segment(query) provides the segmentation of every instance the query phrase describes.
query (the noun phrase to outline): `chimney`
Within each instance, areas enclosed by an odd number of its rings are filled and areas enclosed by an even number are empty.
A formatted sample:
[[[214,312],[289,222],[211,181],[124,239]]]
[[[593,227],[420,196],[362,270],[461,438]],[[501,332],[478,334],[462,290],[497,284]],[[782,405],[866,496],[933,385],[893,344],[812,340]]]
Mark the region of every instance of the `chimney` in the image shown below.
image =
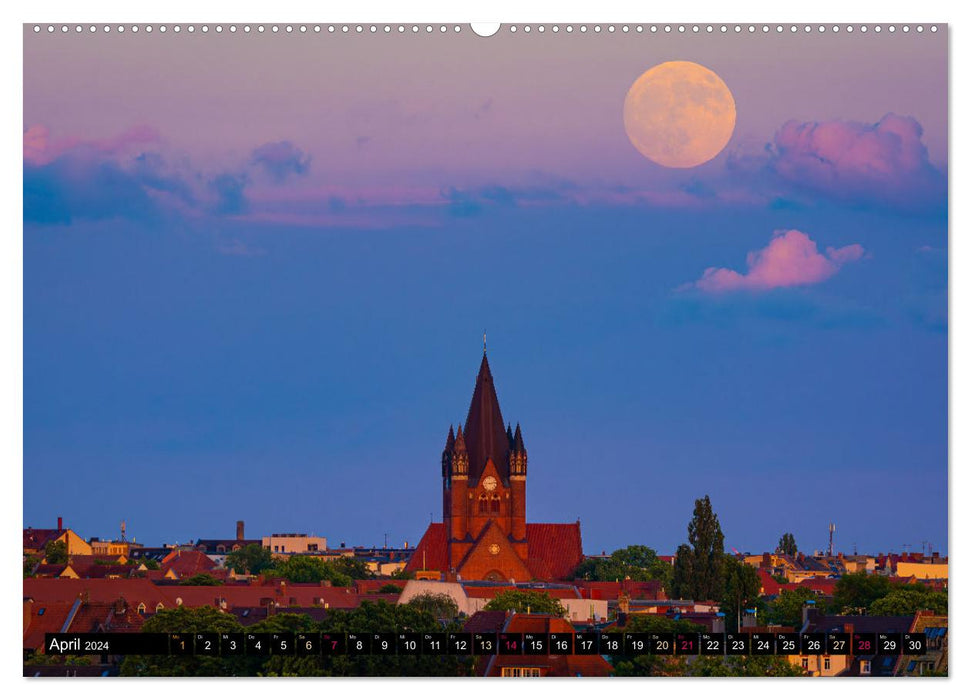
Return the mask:
[[[816,604],[814,600],[807,600],[803,606],[802,615],[803,628],[808,621],[816,617],[818,612],[816,608]]]
[[[244,521],[239,519],[236,523],[236,540],[240,541],[245,539],[244,534]]]
[[[63,528],[63,518],[60,516],[58,516],[57,521],[57,530],[62,530]]]

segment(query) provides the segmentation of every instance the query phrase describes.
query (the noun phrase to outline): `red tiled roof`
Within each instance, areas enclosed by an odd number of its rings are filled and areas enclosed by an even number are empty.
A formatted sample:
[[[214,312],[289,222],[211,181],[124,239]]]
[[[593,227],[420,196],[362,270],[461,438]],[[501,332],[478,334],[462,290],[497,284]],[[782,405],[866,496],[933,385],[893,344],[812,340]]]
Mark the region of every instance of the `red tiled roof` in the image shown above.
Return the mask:
[[[281,607],[311,607],[315,605],[326,605],[330,608],[356,608],[359,604],[361,597],[349,589],[313,584],[303,585],[269,586],[262,585],[186,586],[166,586],[172,599],[181,598],[183,605],[187,607],[201,607],[205,606],[220,607],[220,602],[224,600],[227,607],[249,608],[264,606],[269,600]],[[372,600],[385,596],[371,596]]]
[[[534,577],[543,580],[561,580],[569,578],[573,572],[583,559],[581,536],[579,522],[562,524],[536,523],[526,525],[526,533],[528,544],[527,564]]]
[[[23,581],[24,596],[33,598],[38,604],[56,601],[72,603],[86,593],[89,602],[102,603],[113,603],[123,597],[130,606],[137,607],[139,603],[144,603],[147,610],[154,611],[158,603],[162,603],[165,608],[174,607],[174,596],[167,590],[145,579],[58,579],[30,578]]]
[[[576,599],[578,596],[577,591],[571,588],[562,589],[519,589],[514,586],[481,586],[463,585],[463,589],[469,598],[493,599],[502,592],[518,590],[530,590],[534,592],[546,594],[555,599]]]
[[[638,599],[657,600],[662,592],[663,586],[660,581],[634,581],[628,580],[616,582],[606,581],[578,581],[575,584],[585,596],[592,600],[617,600],[622,592],[626,593],[631,599]]]
[[[24,630],[23,639],[23,649],[42,649],[44,645],[44,634],[49,633],[60,633],[74,602],[60,601],[49,602],[36,600],[31,604],[31,611]]]
[[[536,580],[567,580],[583,558],[579,523],[528,523],[525,528],[528,543],[527,566]],[[444,523],[431,523],[405,567],[409,571],[427,570],[447,571],[447,541]]]
[[[429,570],[436,571],[447,571],[447,544],[446,531],[444,523],[430,523],[404,570],[410,571]]]
[[[468,619],[463,627],[463,632],[474,633],[497,633],[503,628],[507,615],[506,611],[481,610],[476,612]]]
[[[194,550],[174,550],[163,558],[160,568],[164,572],[171,570],[180,578],[190,577],[196,574],[210,571],[216,567],[214,562],[202,552]]]
[[[33,575],[39,577],[49,577],[51,578],[60,576],[69,566],[65,564],[38,564],[33,570]]]
[[[23,530],[23,549],[42,550],[48,542],[62,535],[67,531],[64,529],[42,529],[28,528]]]
[[[530,657],[522,655],[496,655],[479,661],[478,668],[482,675],[499,676],[504,666],[544,668],[547,676],[581,676],[604,677],[612,674],[613,668],[601,655],[555,655]],[[512,633],[523,633],[527,632],[544,633],[560,632],[573,633],[575,628],[565,618],[549,615],[527,614],[517,613],[508,618],[502,631]]]

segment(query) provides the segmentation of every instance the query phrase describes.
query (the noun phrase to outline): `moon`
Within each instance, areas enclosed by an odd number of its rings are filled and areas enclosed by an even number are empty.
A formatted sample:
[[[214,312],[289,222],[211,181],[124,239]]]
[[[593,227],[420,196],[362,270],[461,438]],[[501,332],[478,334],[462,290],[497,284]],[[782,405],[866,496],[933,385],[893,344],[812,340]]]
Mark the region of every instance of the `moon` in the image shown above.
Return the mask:
[[[626,96],[623,113],[625,130],[631,142],[640,153],[657,164],[671,168],[692,168],[709,161],[722,151],[732,136],[736,121],[736,110],[733,95],[723,80],[713,71],[697,63],[686,61],[671,61],[656,65],[645,72],[633,83]]]

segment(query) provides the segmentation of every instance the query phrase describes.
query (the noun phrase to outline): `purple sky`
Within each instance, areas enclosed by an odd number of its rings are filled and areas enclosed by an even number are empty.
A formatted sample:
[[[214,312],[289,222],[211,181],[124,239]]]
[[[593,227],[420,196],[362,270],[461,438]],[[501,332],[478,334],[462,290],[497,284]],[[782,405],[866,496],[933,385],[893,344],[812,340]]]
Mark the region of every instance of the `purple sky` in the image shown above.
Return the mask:
[[[786,529],[807,549],[822,548],[831,519],[845,550],[947,545],[947,34],[551,35],[476,37],[466,29],[460,35],[55,35],[24,33],[25,525],[42,526],[61,514],[84,535],[108,535],[127,517],[130,532],[151,543],[230,534],[233,520],[245,518],[251,533],[308,529],[351,544],[418,539],[431,512],[440,519],[439,453],[448,427],[467,411],[483,327],[504,414],[523,425],[531,466],[529,516],[532,521],[584,521],[584,548],[592,552],[639,542],[670,553],[683,541],[694,498],[710,493],[730,544],[742,550],[771,548]],[[733,93],[738,111],[736,130],[724,153],[697,169],[667,170],[640,157],[624,134],[621,110],[629,84],[654,64],[674,59],[697,61],[718,73]],[[91,474],[82,499],[67,474]]]

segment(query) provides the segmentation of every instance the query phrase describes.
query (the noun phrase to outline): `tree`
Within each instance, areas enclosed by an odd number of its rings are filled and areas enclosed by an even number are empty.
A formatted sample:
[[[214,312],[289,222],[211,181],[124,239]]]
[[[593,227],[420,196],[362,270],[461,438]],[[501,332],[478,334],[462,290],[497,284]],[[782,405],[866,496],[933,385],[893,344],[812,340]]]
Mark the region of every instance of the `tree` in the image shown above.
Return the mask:
[[[492,610],[526,612],[562,616],[566,614],[566,610],[559,601],[551,597],[547,592],[528,590],[517,590],[502,591],[485,606],[484,610]]]
[[[693,587],[693,600],[717,600],[721,597],[723,585],[724,537],[716,514],[714,513],[708,495],[702,499],[696,500],[693,518],[688,527],[689,543],[693,549],[694,558]]]
[[[724,593],[721,599],[721,610],[725,615],[726,624],[730,631],[738,631],[742,610],[754,607],[758,604],[761,585],[757,570],[753,567],[742,562],[730,555],[724,555]]]
[[[173,677],[196,676],[220,676],[253,675],[252,664],[257,657],[221,657],[166,655],[131,655],[125,657],[119,670],[122,676],[164,676]],[[145,621],[141,632],[152,633],[242,632],[243,628],[234,616],[211,607],[189,608],[181,606],[175,608],[161,610]]]
[[[453,620],[458,617],[459,611],[457,603],[448,595],[444,593],[424,593],[416,596],[409,600],[407,604],[420,611],[428,613],[438,620]]]
[[[391,574],[389,578],[396,580],[411,580],[415,579],[415,573],[412,571],[408,571],[404,569],[399,569]]]
[[[49,564],[68,564],[68,551],[66,542],[59,540],[48,542],[45,547],[45,561]]]
[[[265,675],[298,676],[467,676],[472,674],[472,656],[441,655],[403,655],[383,656],[379,655],[299,656],[270,656],[260,671]],[[443,625],[430,614],[411,605],[392,605],[383,600],[375,603],[366,600],[357,608],[349,610],[333,610],[327,618],[313,627],[314,631],[345,633],[349,632],[368,633],[379,631],[395,633],[402,632],[455,632],[461,629],[457,623]]]
[[[885,596],[874,601],[869,608],[869,614],[885,616],[911,616],[919,610],[929,610],[938,615],[946,615],[948,611],[948,599],[945,593],[927,589],[919,590],[899,588],[891,591]]]
[[[892,582],[886,577],[859,572],[844,575],[837,583],[834,588],[833,610],[840,614],[865,614],[874,601],[884,597],[890,592]]]
[[[675,597],[697,600],[719,600],[722,596],[724,584],[724,538],[717,516],[712,509],[708,495],[695,501],[694,515],[688,526],[688,544],[678,547],[672,579],[672,592]]]
[[[224,583],[211,574],[203,572],[194,575],[186,579],[180,581],[178,585],[209,586],[218,586]]]
[[[791,556],[795,556],[798,552],[798,548],[793,534],[786,531],[781,537],[778,545],[777,552],[781,554],[785,554]]]
[[[659,559],[655,550],[642,545],[632,545],[615,551],[606,559],[598,558],[589,558],[582,562],[574,572],[573,578],[597,581],[619,581],[627,579],[638,581],[659,580],[666,589],[670,586],[672,569],[671,565]]]
[[[633,656],[620,654],[611,656],[610,660],[617,676],[683,676],[687,674],[686,657],[648,654]],[[679,620],[656,615],[632,615],[627,618],[627,623],[623,631],[629,633],[687,633],[694,634],[704,631],[704,627],[686,620]]]
[[[270,551],[259,544],[252,543],[244,546],[239,549],[228,554],[225,560],[225,566],[235,572],[255,575],[273,566],[275,562]]]
[[[403,589],[401,586],[393,584],[385,584],[378,589],[378,594],[400,594]]]
[[[275,567],[271,569],[263,569],[263,575],[269,578],[281,578],[293,583],[312,583],[324,581],[330,581],[333,585],[345,587],[353,584],[353,579],[341,570],[332,561],[328,561],[316,556],[295,555],[283,560],[277,561]]]
[[[800,587],[794,590],[782,590],[775,599],[768,607],[767,614],[769,622],[799,630],[802,624],[803,608],[807,601],[816,600],[816,594],[808,588]]]
[[[140,562],[149,570],[160,570],[160,563],[156,559],[150,558],[145,558]]]
[[[694,557],[690,545],[682,544],[677,549],[673,566],[671,590],[672,596],[676,599],[692,599],[694,594]]]

